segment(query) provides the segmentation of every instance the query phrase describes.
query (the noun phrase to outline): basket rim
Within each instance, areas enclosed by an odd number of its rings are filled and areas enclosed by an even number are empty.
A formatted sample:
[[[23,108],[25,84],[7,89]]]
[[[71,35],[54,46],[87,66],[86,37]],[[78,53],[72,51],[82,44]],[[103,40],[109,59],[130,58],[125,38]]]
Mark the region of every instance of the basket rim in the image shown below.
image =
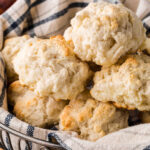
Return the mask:
[[[31,125],[19,119],[14,115],[8,111],[6,110],[2,107],[0,107],[0,111],[4,113],[0,113],[0,116],[3,115],[4,115],[4,119],[7,117],[5,116],[12,115],[14,119],[15,118],[18,123],[18,120],[21,124],[22,125],[34,127],[35,130],[39,132],[38,134],[42,133],[40,132],[45,132],[47,135],[47,141],[45,136],[45,139],[38,138],[38,137],[33,135],[33,136],[28,135],[20,131],[13,127],[13,125],[11,126],[10,124],[9,126],[4,123],[4,121],[2,121],[1,116],[0,119],[0,131],[2,130],[11,134],[17,137],[19,137],[24,140],[28,140],[36,144],[42,145],[45,146],[52,148],[52,147],[55,148],[59,148],[63,149],[65,148],[59,141],[58,144],[55,144],[50,141],[48,141],[48,135],[50,134],[54,134],[58,132],[58,130],[53,130],[41,128],[34,126]],[[55,139],[56,139],[54,135],[53,137]]]
[[[27,125],[28,126],[29,125],[37,129],[41,129],[39,130],[43,131],[41,130],[46,131],[58,132],[58,130],[53,130],[42,128],[35,126],[32,125],[28,123],[23,121],[18,118],[13,114],[7,110],[2,107],[0,107],[0,111],[2,109],[3,112],[6,113],[8,114],[6,115],[11,114],[13,117],[14,118],[18,119],[16,120],[19,121],[23,124]],[[4,124],[5,125],[1,119],[0,118],[0,123]],[[1,117],[1,113],[0,115]],[[63,130],[62,132],[64,132]],[[11,126],[10,125],[10,127],[11,127]],[[15,129],[14,128],[14,130],[15,130]],[[17,131],[17,130],[16,129],[16,131]],[[24,134],[24,133],[23,132],[23,134]]]
[[[15,130],[16,129],[9,128],[11,127],[7,127],[2,123],[0,121],[0,129],[1,129],[11,134],[21,138],[22,139],[27,140],[33,142],[37,144],[41,144],[42,146],[53,147],[58,148],[62,148],[62,146],[60,145],[51,143],[45,140],[39,139],[35,137],[31,137],[26,135],[25,134]]]

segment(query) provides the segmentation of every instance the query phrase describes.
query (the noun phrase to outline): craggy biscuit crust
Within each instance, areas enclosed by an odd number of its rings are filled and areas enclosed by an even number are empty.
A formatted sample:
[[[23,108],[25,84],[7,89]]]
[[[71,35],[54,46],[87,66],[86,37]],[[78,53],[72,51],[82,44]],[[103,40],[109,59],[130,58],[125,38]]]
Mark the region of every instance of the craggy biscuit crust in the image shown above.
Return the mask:
[[[14,70],[14,67],[12,62],[16,56],[19,51],[20,51],[23,46],[23,45],[30,37],[27,35],[25,35],[20,37],[16,37],[10,38],[5,40],[4,44],[4,48],[2,50],[2,54],[6,63],[6,67],[7,75],[8,83],[10,83],[18,79],[18,76]]]
[[[24,121],[34,126],[43,127],[47,127],[47,126],[55,124],[59,122],[59,116],[64,107],[67,103],[67,101],[61,101],[63,100],[57,101],[52,97],[48,96],[50,97],[41,98],[36,95],[35,94],[34,92],[30,90],[25,86],[21,85],[19,81],[16,81],[11,84],[10,85],[8,89],[8,99],[10,104],[14,106],[13,111],[14,113],[19,119]]]
[[[84,90],[84,87],[87,79],[91,76],[91,72],[87,64],[83,62],[76,58],[73,52],[73,50],[70,46],[64,39],[61,35],[53,37],[49,39],[44,40],[33,38],[29,40],[24,45],[24,46],[20,52],[18,53],[13,62],[15,71],[19,74],[19,79],[21,83],[22,84],[26,85],[31,89],[33,90],[41,97],[52,95],[57,99],[63,99],[65,100],[75,98],[78,94]]]
[[[91,95],[96,99],[105,102],[111,101],[114,102],[117,107],[121,107],[129,109],[137,109],[142,111],[146,110],[150,110],[150,60],[150,56],[145,55],[145,54],[140,53],[138,54],[130,55],[126,58],[125,62],[120,65],[114,65],[108,68],[104,68],[100,71],[95,74],[94,81],[94,86],[91,90]]]
[[[79,137],[87,140],[94,141],[107,134],[120,129],[128,126],[128,115],[127,111],[123,110],[120,110],[114,107],[112,104],[100,102],[96,100],[90,98],[88,99],[79,99],[71,100],[69,104],[70,105],[65,106],[65,107],[60,116],[60,125],[59,123],[60,130],[69,131],[76,131],[79,135]]]
[[[105,2],[101,2],[99,3],[91,3],[85,8],[77,13],[75,17],[71,21],[71,26],[65,31],[64,36],[67,41],[72,41],[74,45],[74,51],[78,57],[84,61],[92,61],[99,65],[106,66],[110,66],[118,61],[119,58],[127,53],[135,52],[143,42],[145,39],[145,30],[141,22],[133,12],[121,4],[113,4]]]

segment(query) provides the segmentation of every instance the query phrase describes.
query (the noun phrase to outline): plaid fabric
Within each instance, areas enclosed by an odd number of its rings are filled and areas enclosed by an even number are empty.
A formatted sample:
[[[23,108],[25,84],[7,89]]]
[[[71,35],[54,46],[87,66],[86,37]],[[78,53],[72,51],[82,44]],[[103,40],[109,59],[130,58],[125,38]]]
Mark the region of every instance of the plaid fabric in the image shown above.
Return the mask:
[[[8,37],[17,36],[25,34],[29,34],[30,36],[47,37],[51,35],[62,34],[69,25],[70,19],[74,16],[76,12],[88,5],[88,3],[93,1],[96,2],[101,0],[17,0],[5,13],[0,16],[0,43],[1,49],[3,43],[3,39]],[[0,87],[1,91],[0,98],[0,120],[5,126],[10,127],[29,136],[34,137],[45,140],[47,139],[51,142],[52,136],[65,148],[69,150],[92,150],[128,150],[142,150],[148,150],[150,146],[150,125],[142,125],[129,128],[120,131],[109,135],[95,142],[95,143],[79,139],[75,137],[77,135],[74,133],[68,134],[65,132],[61,132],[52,130],[48,130],[34,127],[30,125],[19,120],[14,116],[7,111],[6,110],[6,88],[5,67],[1,55],[0,56]],[[143,22],[148,34],[150,33],[150,0],[106,0],[113,3],[118,3],[122,2],[128,7],[135,11],[138,16]],[[12,143],[15,150],[19,149],[16,146],[19,139],[11,135]],[[35,144],[30,143],[30,147],[34,150],[38,150],[40,148]],[[5,143],[8,149],[10,148],[7,137],[5,139]],[[27,149],[27,148],[24,142],[22,145],[22,149]]]
[[[28,34],[32,36],[36,36],[43,37],[55,34],[62,33],[67,26],[69,26],[69,20],[74,16],[75,12],[86,6],[87,6],[88,2],[93,1],[91,0],[84,0],[81,2],[77,0],[54,0],[18,0],[12,7],[1,16],[3,23],[3,25],[4,37],[17,36],[24,34]],[[44,7],[47,6],[49,7]]]
[[[87,6],[88,2],[92,2],[92,1],[96,2],[99,0],[84,0],[80,1],[76,0],[18,0],[14,5],[3,14],[2,14],[0,18],[1,18],[3,25],[3,31],[4,37],[18,36],[24,34],[28,34],[32,36],[46,37],[51,35],[62,34],[66,28],[68,26],[69,26],[70,19],[74,16],[75,12],[86,6]],[[145,3],[149,3],[148,0],[142,0],[137,11],[137,15],[141,18],[144,23],[145,26],[149,33],[150,18],[150,15],[149,8],[145,8],[145,6],[150,6]],[[115,3],[117,3],[121,1],[113,0],[106,0]],[[127,0],[123,3],[127,3]],[[142,8],[144,5],[144,9]],[[49,7],[44,7],[47,6]]]

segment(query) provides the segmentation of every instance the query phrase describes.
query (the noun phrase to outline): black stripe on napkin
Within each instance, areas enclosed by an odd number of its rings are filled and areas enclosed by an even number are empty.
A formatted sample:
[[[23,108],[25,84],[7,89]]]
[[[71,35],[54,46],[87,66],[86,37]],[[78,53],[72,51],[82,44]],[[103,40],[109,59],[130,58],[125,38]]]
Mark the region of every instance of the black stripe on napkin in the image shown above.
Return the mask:
[[[146,35],[149,36],[150,36],[150,26],[145,23],[143,23],[143,24],[146,29]]]
[[[0,108],[3,104],[3,103],[5,96],[5,91],[7,87],[6,81],[7,80],[3,81],[3,85],[2,90],[0,97]]]
[[[0,95],[0,108],[3,104],[3,103],[5,96],[6,93],[5,93],[7,86],[6,72],[6,70],[4,62],[2,58],[0,56],[0,60],[2,67],[3,65],[5,78],[4,80],[4,76],[3,78],[2,74],[0,74],[0,78],[2,81],[3,85],[1,91],[2,91]]]
[[[64,143],[59,137],[57,137],[59,136],[54,133],[50,133],[49,132],[48,137],[49,142],[52,142],[53,137],[61,146],[67,150],[73,150]]]
[[[9,113],[6,117],[4,123],[8,128],[10,124],[10,122],[14,116],[13,115]]]
[[[0,80],[4,81],[4,79],[6,76],[6,69],[4,61],[0,55],[0,66],[1,64],[4,71],[1,70],[2,74],[1,74],[0,75]],[[3,77],[2,73],[3,74],[4,72],[4,77]]]
[[[30,125],[29,124],[27,130],[26,134],[32,137],[33,137],[34,129],[34,127]]]
[[[31,137],[33,137],[34,131],[34,127],[30,125],[29,124],[27,128],[26,135],[27,135]],[[32,150],[32,142],[29,142],[29,145]],[[26,150],[28,150],[27,145],[25,149]]]
[[[8,138],[9,137],[6,137],[7,149],[7,150],[11,150],[10,144]]]
[[[27,28],[33,24],[33,20],[31,12],[31,10],[30,10],[27,17]],[[31,0],[25,0],[25,1],[28,6],[29,8],[31,4]],[[34,27],[30,32],[30,35],[31,37],[35,35],[34,31]]]
[[[7,28],[4,32],[4,37],[8,35],[6,34],[8,34],[13,30],[17,28],[24,20],[30,11],[31,8],[36,6],[46,1],[47,0],[36,0],[35,2],[30,5],[30,7],[28,7],[28,9],[24,12],[25,13],[21,16]]]
[[[142,19],[142,21],[145,19],[150,16],[150,12],[148,12]]]
[[[9,23],[10,24],[14,23],[16,21],[14,20],[13,19],[7,12],[7,10],[3,15],[3,16]],[[20,27],[18,26],[15,30],[16,34],[19,35],[20,35],[21,31]]]
[[[67,6],[67,7],[60,11],[48,17],[47,18],[40,21],[36,23],[31,25],[32,26],[28,26],[28,28],[24,28],[23,30],[23,34],[28,31],[36,27],[46,23],[53,20],[57,19],[62,16],[63,16],[67,13],[69,9],[78,7],[83,8],[87,6],[88,4],[89,3],[79,2],[74,2],[76,3],[72,3]]]
[[[4,81],[2,89],[2,92],[0,96],[0,108],[3,104],[3,103],[5,96],[5,91],[7,87],[6,82],[7,81]]]
[[[150,145],[149,145],[147,146],[142,150],[150,150]]]

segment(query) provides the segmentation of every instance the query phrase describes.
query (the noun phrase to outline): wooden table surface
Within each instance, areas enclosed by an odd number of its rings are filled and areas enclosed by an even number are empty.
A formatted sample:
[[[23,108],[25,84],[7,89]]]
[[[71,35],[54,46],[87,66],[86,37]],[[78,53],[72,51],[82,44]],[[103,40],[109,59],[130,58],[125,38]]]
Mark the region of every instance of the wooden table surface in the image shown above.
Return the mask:
[[[1,14],[11,6],[16,0],[0,0],[0,14]]]

